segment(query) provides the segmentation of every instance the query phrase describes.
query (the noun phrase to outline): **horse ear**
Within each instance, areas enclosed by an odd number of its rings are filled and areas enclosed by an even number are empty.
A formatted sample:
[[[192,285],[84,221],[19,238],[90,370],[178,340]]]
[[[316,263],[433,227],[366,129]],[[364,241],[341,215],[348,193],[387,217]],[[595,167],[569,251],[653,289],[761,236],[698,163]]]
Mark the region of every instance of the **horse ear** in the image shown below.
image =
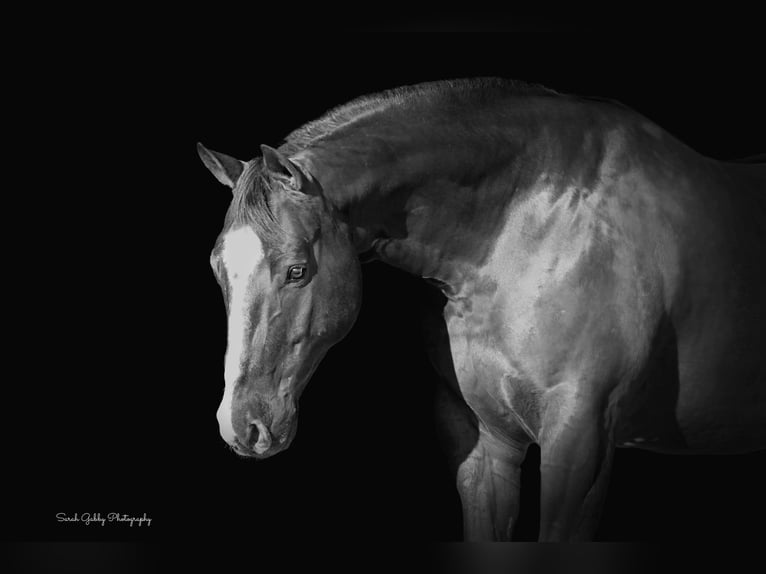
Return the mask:
[[[287,178],[289,181],[289,186],[297,191],[306,191],[306,179],[309,179],[299,166],[293,162],[277,150],[266,145],[261,145],[264,165],[270,174],[279,178]]]
[[[206,149],[201,143],[197,143],[197,150],[202,161],[219,182],[233,189],[242,173],[246,164],[240,160],[234,158],[221,153]]]

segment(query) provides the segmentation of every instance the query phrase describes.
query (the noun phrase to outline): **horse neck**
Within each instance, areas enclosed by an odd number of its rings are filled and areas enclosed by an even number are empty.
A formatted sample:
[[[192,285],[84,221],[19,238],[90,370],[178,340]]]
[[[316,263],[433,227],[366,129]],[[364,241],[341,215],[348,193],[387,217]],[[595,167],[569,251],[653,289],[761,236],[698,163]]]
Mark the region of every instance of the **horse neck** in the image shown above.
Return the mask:
[[[551,106],[551,101],[533,102],[528,99],[514,109],[468,111],[464,117],[434,117],[407,122],[405,118],[368,118],[338,136],[328,138],[303,154],[330,201],[348,222],[357,252],[370,252],[380,260],[421,277],[436,279],[446,286],[445,292],[457,291],[487,256],[504,222],[508,207],[516,191],[530,187],[544,171],[552,169],[551,162],[559,162],[561,138],[551,136],[551,127],[566,123],[565,105]]]

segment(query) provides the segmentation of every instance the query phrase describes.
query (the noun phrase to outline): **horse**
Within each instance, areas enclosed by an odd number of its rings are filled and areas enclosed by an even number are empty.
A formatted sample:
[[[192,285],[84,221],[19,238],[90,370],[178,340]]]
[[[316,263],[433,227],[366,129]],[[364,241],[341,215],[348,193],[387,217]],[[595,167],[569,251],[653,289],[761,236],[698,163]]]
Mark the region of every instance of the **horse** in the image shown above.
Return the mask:
[[[465,540],[510,540],[519,510],[520,467],[531,443],[540,447],[540,541],[591,540],[598,524],[616,447],[629,447],[669,453],[746,453],[766,448],[766,160],[725,162],[704,157],[637,112],[615,101],[559,93],[546,88],[495,77],[421,83],[357,98],[290,132],[277,148],[260,145],[261,155],[247,162],[198,146],[199,156],[218,181],[232,189],[232,200],[209,261],[223,292],[228,319],[223,398],[217,412],[221,436],[239,456],[263,459],[287,449],[296,433],[298,398],[327,351],[350,331],[361,305],[361,262],[376,259],[429,281],[444,294],[444,308],[427,323],[429,357],[441,380],[436,415],[462,505]]]

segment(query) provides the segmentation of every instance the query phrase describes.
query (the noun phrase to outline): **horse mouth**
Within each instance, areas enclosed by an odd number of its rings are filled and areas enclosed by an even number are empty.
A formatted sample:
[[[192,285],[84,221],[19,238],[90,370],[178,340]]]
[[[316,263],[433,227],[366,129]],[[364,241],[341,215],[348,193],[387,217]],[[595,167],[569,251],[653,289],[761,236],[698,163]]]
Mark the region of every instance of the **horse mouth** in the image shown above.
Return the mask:
[[[235,443],[229,445],[232,451],[240,457],[244,458],[262,460],[270,457],[277,453],[282,449],[269,449],[263,452],[259,453],[254,450],[248,448],[237,439],[235,439]]]

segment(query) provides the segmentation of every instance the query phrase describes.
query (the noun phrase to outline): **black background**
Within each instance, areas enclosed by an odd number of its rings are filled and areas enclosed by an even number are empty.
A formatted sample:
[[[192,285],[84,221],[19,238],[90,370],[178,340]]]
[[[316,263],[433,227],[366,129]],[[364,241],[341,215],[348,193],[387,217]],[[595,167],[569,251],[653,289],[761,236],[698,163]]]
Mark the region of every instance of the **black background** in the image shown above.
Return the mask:
[[[275,147],[290,130],[359,95],[426,80],[493,75],[540,83],[558,91],[613,98],[636,109],[703,154],[724,160],[763,152],[765,90],[757,71],[757,42],[732,26],[668,28],[652,22],[612,25],[538,21],[532,26],[488,15],[366,19],[366,23],[335,21],[313,35],[286,11],[254,22],[230,13],[221,37],[221,15],[198,14],[193,26],[181,19],[141,17],[126,29],[107,22],[86,42],[48,51],[43,72],[24,72],[37,84],[28,150],[43,148],[26,172],[30,190],[17,211],[25,231],[12,241],[31,256],[14,259],[13,275],[20,290],[14,335],[18,372],[5,405],[7,490],[3,538],[27,540],[220,540],[225,542],[295,540],[460,540],[460,503],[435,438],[432,413],[434,378],[424,354],[417,318],[430,291],[420,281],[377,263],[364,266],[364,306],[353,332],[329,353],[302,396],[298,434],[289,451],[263,462],[238,459],[220,440],[215,413],[222,394],[225,318],[221,295],[208,265],[209,252],[222,225],[230,194],[205,169],[196,155],[196,142],[245,160],[257,155],[262,142]],[[672,457],[622,450],[618,451],[599,540],[757,539],[765,533],[764,454],[735,457]],[[537,530],[535,464],[540,456],[533,446],[526,464],[519,540],[534,540]],[[57,523],[58,512],[148,514],[151,528]]]

